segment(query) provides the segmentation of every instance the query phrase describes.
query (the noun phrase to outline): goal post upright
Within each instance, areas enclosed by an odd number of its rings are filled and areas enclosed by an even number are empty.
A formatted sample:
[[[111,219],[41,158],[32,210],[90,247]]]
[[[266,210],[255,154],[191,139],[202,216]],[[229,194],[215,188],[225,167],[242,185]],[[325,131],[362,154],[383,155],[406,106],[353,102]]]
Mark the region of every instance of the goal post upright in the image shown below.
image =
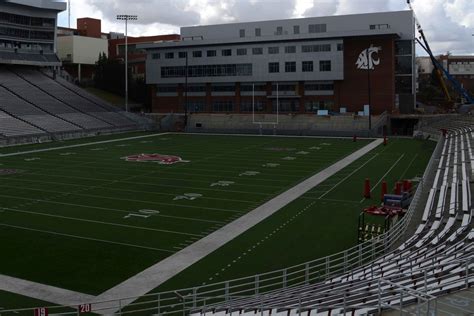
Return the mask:
[[[253,124],[257,124],[259,125],[260,135],[262,135],[263,134],[262,129],[263,129],[263,125],[273,125],[273,134],[276,135],[276,127],[279,123],[279,86],[277,82],[276,85],[276,122],[275,120],[271,121],[256,121],[255,118],[255,83],[253,83],[252,86],[252,122]]]

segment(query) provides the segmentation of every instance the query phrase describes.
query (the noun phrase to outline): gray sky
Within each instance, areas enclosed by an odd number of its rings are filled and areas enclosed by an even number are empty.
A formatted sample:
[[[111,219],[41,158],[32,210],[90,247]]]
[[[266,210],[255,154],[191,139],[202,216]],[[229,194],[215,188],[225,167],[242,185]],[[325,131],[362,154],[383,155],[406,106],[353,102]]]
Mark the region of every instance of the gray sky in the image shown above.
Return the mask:
[[[71,0],[71,26],[75,27],[77,17],[90,17],[102,19],[102,26],[103,32],[124,32],[124,25],[115,20],[116,14],[138,14],[138,20],[129,25],[129,34],[134,36],[179,33],[179,27],[184,26],[213,24],[231,22],[238,22],[345,14],[398,10],[407,9],[406,0],[133,0]],[[412,0],[415,11],[434,53],[439,54],[449,51],[454,54],[474,54],[474,0]],[[67,26],[67,11],[60,14],[59,22],[60,26]]]

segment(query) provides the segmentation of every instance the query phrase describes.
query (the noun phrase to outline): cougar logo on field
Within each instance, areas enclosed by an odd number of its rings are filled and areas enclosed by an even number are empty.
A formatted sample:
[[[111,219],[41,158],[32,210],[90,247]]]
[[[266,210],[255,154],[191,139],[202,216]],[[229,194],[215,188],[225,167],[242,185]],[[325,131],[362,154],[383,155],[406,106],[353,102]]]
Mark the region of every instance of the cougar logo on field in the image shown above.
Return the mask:
[[[383,49],[380,47],[375,47],[372,45],[367,49],[365,49],[360,53],[358,58],[356,62],[357,68],[358,69],[362,69],[366,70],[368,69],[373,70],[375,65],[376,66],[380,64],[380,58],[378,58],[378,53]],[[375,54],[377,58],[374,57],[374,53]]]
[[[190,162],[186,160],[183,160],[180,156],[166,155],[158,154],[154,153],[156,154],[138,154],[124,157],[120,158],[123,159],[127,161],[136,162],[155,162],[160,164],[169,165],[181,162]]]

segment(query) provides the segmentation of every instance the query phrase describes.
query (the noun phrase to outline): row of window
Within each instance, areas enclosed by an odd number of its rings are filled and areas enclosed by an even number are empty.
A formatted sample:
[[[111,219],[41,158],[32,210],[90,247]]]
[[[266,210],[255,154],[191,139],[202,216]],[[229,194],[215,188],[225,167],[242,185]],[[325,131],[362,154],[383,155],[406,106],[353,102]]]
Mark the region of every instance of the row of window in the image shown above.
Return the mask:
[[[25,29],[22,29],[10,27],[0,27],[0,36],[4,36],[18,38],[31,39],[50,40],[54,40],[54,31],[33,31]]]
[[[314,44],[312,45],[301,45],[301,53],[326,52],[331,52],[331,44]],[[297,50],[296,46],[284,46],[284,54],[294,54]],[[250,50],[253,55],[263,55],[264,51],[263,47],[255,47]],[[248,48],[239,48],[235,50],[237,56],[243,56],[248,55]],[[267,50],[268,54],[280,54],[280,47],[275,46],[273,47],[268,47]],[[221,56],[232,56],[232,49],[221,49],[220,52]],[[191,53],[193,58],[199,58],[203,57],[203,51],[197,50]],[[217,57],[217,50],[206,50],[206,57]],[[175,52],[167,52],[163,54],[165,59],[171,59],[175,58]],[[186,58],[188,52],[178,52],[178,58]],[[152,59],[161,59],[161,53],[152,53]],[[337,51],[343,51],[343,45],[344,44],[341,43],[337,44]]]
[[[310,33],[322,33],[327,32],[327,25],[325,24],[309,24],[307,32]],[[274,35],[288,35],[288,31],[284,31],[283,26],[277,26],[275,30]],[[261,28],[256,28],[255,27],[254,32],[255,37],[259,37],[262,35]],[[298,25],[294,25],[293,28],[293,34],[300,34],[300,26]],[[239,36],[242,38],[246,37],[246,30],[244,29],[239,29]]]
[[[330,60],[322,60],[320,61],[319,62],[319,71],[322,72],[328,72],[332,69]],[[302,64],[302,69],[301,67],[302,72],[313,72],[314,70],[314,62],[312,61],[303,61]],[[268,72],[271,73],[279,73],[280,71],[280,63],[278,62],[270,62],[268,65]],[[284,67],[284,72],[291,73],[291,72],[295,72],[297,71],[296,62],[285,62]]]
[[[211,77],[234,76],[252,76],[252,64],[225,64],[223,65],[203,65],[189,66],[187,74],[188,77]],[[186,66],[172,66],[170,67],[161,67],[161,78],[177,78],[186,76]]]
[[[211,77],[234,76],[252,76],[252,64],[226,64],[222,65],[198,65],[188,66],[188,77]],[[161,78],[177,78],[186,76],[186,66],[171,66],[169,67],[161,67]],[[330,60],[321,60],[319,63],[319,72],[330,72],[332,68]],[[302,61],[301,72],[314,72],[314,61]],[[284,72],[289,73],[293,73],[297,71],[297,67],[296,62],[284,62]],[[270,62],[268,65],[268,73],[280,73],[280,62]]]
[[[307,83],[303,85],[305,91],[334,91],[334,83]],[[256,85],[242,83],[240,87],[240,92],[266,91],[267,87],[266,84],[254,84]],[[237,87],[233,84],[211,84],[211,92],[235,92]],[[272,92],[280,91],[278,92],[291,91],[295,92],[298,90],[298,86],[294,84],[278,84],[280,85],[272,84]],[[157,93],[178,93],[178,85],[157,85]],[[201,92],[206,93],[207,89],[205,84],[190,84],[186,87],[188,92]]]
[[[299,112],[300,105],[298,100],[281,100],[277,101],[272,99],[272,112],[293,112]],[[313,101],[305,101],[305,112],[315,113],[319,110],[331,110],[334,106],[334,101],[330,100],[317,100]],[[266,111],[266,103],[261,100],[255,100],[254,102],[250,101],[242,101],[240,105],[240,112],[262,112]],[[211,105],[210,110],[213,112],[233,112],[235,109],[235,105],[233,101],[214,101]],[[187,107],[189,112],[205,112],[207,109],[205,101],[195,100],[197,101],[188,101]]]
[[[4,12],[0,12],[0,23],[5,23],[25,25],[29,26],[48,27],[55,27],[55,19],[51,18],[32,17],[14,14],[12,14]]]

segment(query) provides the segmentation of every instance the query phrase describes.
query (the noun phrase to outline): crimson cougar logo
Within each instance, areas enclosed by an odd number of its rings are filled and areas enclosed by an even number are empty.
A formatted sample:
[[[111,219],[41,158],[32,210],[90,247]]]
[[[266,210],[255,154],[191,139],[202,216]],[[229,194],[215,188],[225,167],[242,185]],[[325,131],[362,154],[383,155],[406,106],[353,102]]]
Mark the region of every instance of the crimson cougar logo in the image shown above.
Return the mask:
[[[374,47],[372,44],[370,47],[362,51],[359,56],[356,62],[357,68],[357,69],[374,70],[376,65],[377,67],[380,63],[380,58],[378,57],[378,53],[383,49],[380,47]],[[375,55],[376,57],[373,56]]]
[[[160,164],[169,165],[181,162],[188,162],[190,161],[184,160],[179,156],[156,154],[145,154],[141,153],[143,154],[138,154],[124,157],[120,158],[127,161],[138,162],[156,162]]]

